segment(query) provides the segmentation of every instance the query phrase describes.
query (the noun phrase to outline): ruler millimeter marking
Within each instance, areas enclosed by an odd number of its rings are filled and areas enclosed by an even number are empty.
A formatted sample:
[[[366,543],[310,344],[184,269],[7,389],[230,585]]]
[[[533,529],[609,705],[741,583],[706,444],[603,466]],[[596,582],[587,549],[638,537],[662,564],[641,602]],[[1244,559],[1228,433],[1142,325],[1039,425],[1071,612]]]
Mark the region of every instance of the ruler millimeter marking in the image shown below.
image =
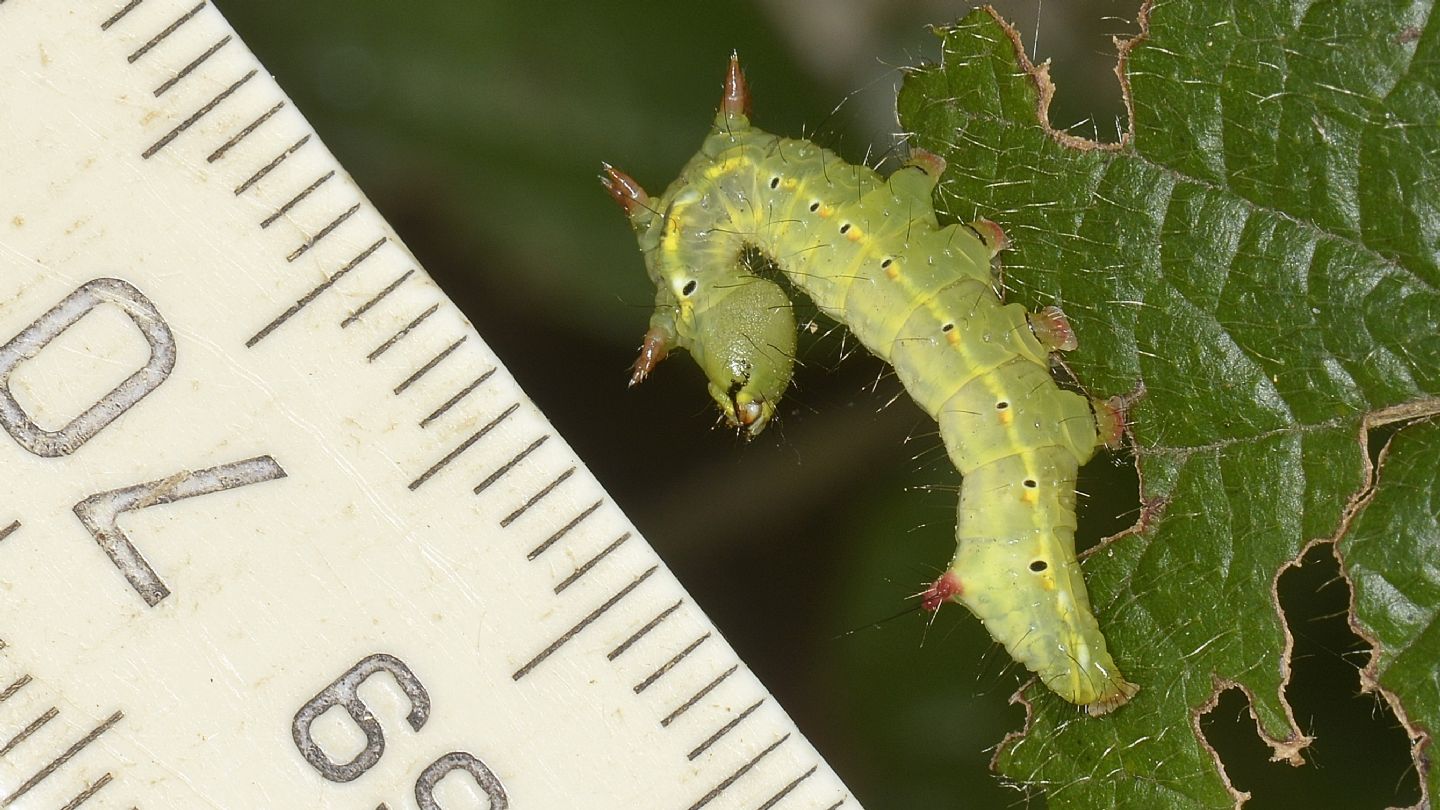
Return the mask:
[[[857,807],[836,778],[377,213],[209,1],[178,0],[78,3],[0,0],[0,103],[27,111],[0,130],[0,504],[0,807],[93,808],[365,807],[410,808],[508,807],[817,808]]]

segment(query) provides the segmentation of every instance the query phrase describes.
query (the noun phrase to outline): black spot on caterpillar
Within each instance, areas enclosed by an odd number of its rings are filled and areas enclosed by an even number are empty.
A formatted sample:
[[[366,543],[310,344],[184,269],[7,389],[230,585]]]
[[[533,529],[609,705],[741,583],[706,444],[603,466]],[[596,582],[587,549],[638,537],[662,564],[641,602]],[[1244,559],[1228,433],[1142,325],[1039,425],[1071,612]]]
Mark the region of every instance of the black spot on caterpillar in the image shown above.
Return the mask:
[[[758,250],[826,315],[847,326],[866,347],[892,365],[910,396],[938,421],[946,451],[964,478],[957,518],[957,550],[946,572],[923,594],[922,605],[932,611],[948,600],[965,604],[1008,651],[1058,694],[1093,714],[1103,714],[1127,702],[1139,688],[1120,675],[1092,612],[1074,549],[1076,474],[1100,444],[1118,439],[1122,421],[1115,407],[1060,388],[1048,373],[1049,354],[1076,348],[1074,333],[1057,307],[1034,313],[1001,301],[992,287],[991,261],[1007,243],[1002,229],[987,220],[941,227],[930,199],[946,163],[936,155],[914,149],[907,164],[886,178],[804,140],[780,138],[751,126],[748,91],[736,58],[732,56],[720,110],[700,151],[661,196],[652,198],[631,178],[606,164],[601,180],[628,214],[657,290],[656,307],[630,382],[641,382],[672,347],[686,349],[706,373],[711,394],[728,421],[751,437],[763,430],[791,379],[796,328],[788,296],[776,283],[750,272],[741,257]]]

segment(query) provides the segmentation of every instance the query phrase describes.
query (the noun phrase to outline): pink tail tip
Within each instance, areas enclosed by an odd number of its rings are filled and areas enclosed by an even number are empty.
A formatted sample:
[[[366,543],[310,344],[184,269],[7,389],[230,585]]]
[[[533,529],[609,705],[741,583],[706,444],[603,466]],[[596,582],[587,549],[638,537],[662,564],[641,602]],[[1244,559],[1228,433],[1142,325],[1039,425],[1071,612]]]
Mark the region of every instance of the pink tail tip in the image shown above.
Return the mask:
[[[963,590],[959,577],[954,571],[948,571],[936,579],[922,595],[922,609],[932,613],[938,611],[942,604],[959,595]]]

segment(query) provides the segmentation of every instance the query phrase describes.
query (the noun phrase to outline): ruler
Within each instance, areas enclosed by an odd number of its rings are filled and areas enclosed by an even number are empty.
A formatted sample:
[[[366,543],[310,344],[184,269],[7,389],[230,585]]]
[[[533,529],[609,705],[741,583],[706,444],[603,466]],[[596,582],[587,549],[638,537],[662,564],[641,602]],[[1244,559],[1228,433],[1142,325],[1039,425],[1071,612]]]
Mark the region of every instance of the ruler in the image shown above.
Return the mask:
[[[0,808],[421,808],[748,808],[752,810],[860,807],[375,210],[212,4],[190,0],[0,0],[0,513]]]

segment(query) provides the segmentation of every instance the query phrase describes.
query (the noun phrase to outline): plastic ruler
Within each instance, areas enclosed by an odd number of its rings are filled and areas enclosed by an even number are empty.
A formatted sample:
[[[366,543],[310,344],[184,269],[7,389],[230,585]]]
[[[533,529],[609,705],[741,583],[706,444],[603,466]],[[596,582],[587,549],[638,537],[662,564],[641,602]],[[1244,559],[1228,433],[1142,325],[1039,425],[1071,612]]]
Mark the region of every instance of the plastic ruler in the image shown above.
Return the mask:
[[[192,0],[0,0],[0,428],[0,808],[386,808],[720,808],[832,810],[859,806],[380,216],[213,5]]]

